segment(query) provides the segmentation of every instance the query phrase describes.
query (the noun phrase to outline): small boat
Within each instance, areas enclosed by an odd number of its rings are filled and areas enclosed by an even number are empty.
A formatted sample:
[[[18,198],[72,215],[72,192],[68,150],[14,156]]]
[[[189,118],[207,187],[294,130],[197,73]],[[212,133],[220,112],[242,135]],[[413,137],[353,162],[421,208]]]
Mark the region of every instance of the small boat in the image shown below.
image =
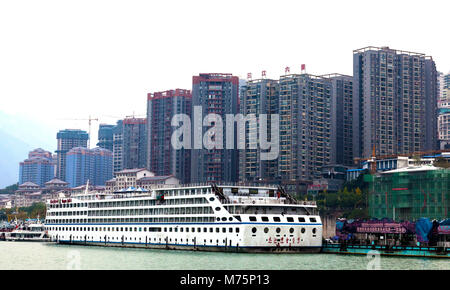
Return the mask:
[[[46,242],[50,242],[50,237],[45,229],[45,225],[39,222],[35,223],[29,224],[24,224],[18,227],[14,230],[8,233],[5,233],[5,237],[4,237],[6,241],[17,241]]]

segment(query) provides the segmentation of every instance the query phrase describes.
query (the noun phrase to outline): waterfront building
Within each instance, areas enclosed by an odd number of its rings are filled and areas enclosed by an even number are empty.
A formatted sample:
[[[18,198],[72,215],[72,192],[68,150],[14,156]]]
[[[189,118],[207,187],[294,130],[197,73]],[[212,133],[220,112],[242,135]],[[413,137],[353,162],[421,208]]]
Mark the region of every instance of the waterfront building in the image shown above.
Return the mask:
[[[328,193],[333,192],[338,192],[341,188],[346,179],[347,167],[339,164],[332,164],[328,165],[322,166],[321,173],[321,177],[319,178],[313,179],[312,183],[308,184],[308,194]]]
[[[353,112],[359,112],[353,115],[353,153],[355,157],[370,158],[374,149],[377,156],[412,153],[437,149],[437,72],[433,59],[425,54],[396,50],[385,47],[367,47],[353,51],[353,57],[354,77]]]
[[[98,136],[98,141],[97,145],[98,147],[106,149],[112,152],[113,152],[113,136],[114,128],[116,125],[105,124],[101,124],[99,125]]]
[[[139,188],[146,190],[150,190],[153,188],[159,187],[176,186],[180,185],[180,180],[174,176],[170,175],[168,176],[150,176],[142,177],[136,180],[136,187]]]
[[[39,185],[39,186],[43,186],[45,182],[51,180],[54,176],[54,165],[51,152],[46,151],[40,148],[38,148],[28,153],[28,158],[19,164],[19,185],[29,181]]]
[[[115,173],[115,177],[114,184],[112,188],[112,192],[121,190],[122,189],[126,189],[130,187],[135,188],[137,188],[137,180],[144,177],[154,177],[155,175],[154,173],[150,171],[145,168],[135,168],[133,169],[125,169],[121,171]]]
[[[58,143],[57,146],[57,172],[56,177],[61,180],[66,180],[66,155],[69,150],[75,147],[82,147],[87,148],[87,142],[89,138],[88,133],[84,131],[76,129],[65,129],[67,130],[62,130],[57,133],[57,139]]]
[[[40,200],[41,194],[41,186],[35,183],[31,182],[26,182],[18,186],[18,190],[15,191],[14,196],[14,206],[19,207],[23,207],[30,206],[31,204]]]
[[[206,149],[202,141],[205,134],[214,125],[208,126],[203,126],[203,118],[209,114],[216,114],[222,118],[225,127],[226,114],[232,114],[234,117],[239,111],[239,78],[230,74],[212,73],[193,76],[192,97],[192,113],[193,119],[191,123],[192,128],[191,133],[192,137],[191,164],[191,182],[234,182],[238,180],[239,174],[239,168],[237,144],[236,123],[234,125],[233,139],[228,142],[233,144],[233,149],[226,149],[227,139],[227,132],[223,131],[223,142],[221,148]],[[196,116],[196,111],[202,113]]]
[[[407,220],[412,221],[423,217],[433,219],[441,220],[447,218],[450,207],[450,169],[446,169],[435,167],[431,165],[426,165],[422,166],[412,166],[364,176],[365,181],[369,183],[369,195],[368,200],[370,218],[391,218],[394,220]]]
[[[122,159],[122,165],[123,169],[142,168],[146,168],[147,164],[147,142],[146,131],[147,122],[146,118],[137,118],[131,117],[123,119],[122,128],[122,140],[123,144]]]
[[[330,79],[332,85],[331,112],[331,157],[331,163],[347,166],[353,165],[353,85],[353,76],[349,76],[340,74],[330,74],[322,76],[324,77]]]
[[[438,121],[438,136],[440,144],[440,149],[442,150],[446,149],[450,149],[450,106],[442,106],[439,108]]]
[[[106,149],[100,148],[89,149],[80,147],[77,147],[70,150],[67,154],[67,160],[66,179],[70,187],[76,187],[87,183],[88,179],[90,184],[95,185],[105,185],[106,181],[112,178],[112,163],[113,157],[112,152]]]
[[[48,194],[54,194],[56,193],[65,191],[68,187],[69,183],[58,179],[56,178],[53,179],[45,183],[45,186],[42,190],[43,193]]]
[[[190,182],[190,149],[181,148],[176,150],[172,145],[172,136],[174,132],[178,127],[172,126],[172,119],[175,115],[184,114],[191,117],[191,101],[192,99],[190,90],[177,89],[160,92],[148,93],[147,118],[147,168],[151,171],[160,176],[166,176],[171,175],[175,176],[184,183]]]
[[[239,167],[240,181],[244,181],[257,182],[262,181],[266,183],[275,181],[277,177],[277,172],[278,158],[271,160],[261,160],[261,148],[258,143],[260,137],[259,133],[261,122],[259,121],[254,124],[250,122],[245,122],[245,148],[239,150]],[[269,79],[260,79],[258,80],[249,80],[240,90],[240,112],[244,117],[253,115],[259,120],[259,116],[263,114],[267,115],[267,124],[266,131],[269,139],[271,135],[271,122],[272,114],[278,114],[279,98],[279,86],[278,81]]]
[[[283,180],[310,181],[315,178],[319,178],[321,174],[322,166],[329,165],[332,159],[331,118],[331,107],[332,85],[330,79],[306,74],[293,74],[280,77],[279,86],[280,86],[279,99],[280,130],[279,134],[280,142],[280,151],[278,161],[278,176]]]
[[[123,120],[119,120],[112,130],[113,136],[113,173],[123,170]]]

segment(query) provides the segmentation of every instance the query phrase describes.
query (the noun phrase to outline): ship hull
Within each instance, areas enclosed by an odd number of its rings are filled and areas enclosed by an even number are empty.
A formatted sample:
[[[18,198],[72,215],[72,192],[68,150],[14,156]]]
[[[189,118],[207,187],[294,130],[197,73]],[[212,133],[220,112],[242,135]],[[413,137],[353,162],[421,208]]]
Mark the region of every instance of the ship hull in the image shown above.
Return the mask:
[[[266,246],[263,247],[253,246],[248,247],[244,246],[225,246],[197,245],[179,244],[175,244],[133,243],[110,242],[88,241],[79,241],[61,240],[56,243],[67,245],[99,246],[104,247],[138,248],[151,249],[178,250],[198,251],[215,252],[253,253],[319,253],[321,250],[321,246],[305,247],[288,247]]]

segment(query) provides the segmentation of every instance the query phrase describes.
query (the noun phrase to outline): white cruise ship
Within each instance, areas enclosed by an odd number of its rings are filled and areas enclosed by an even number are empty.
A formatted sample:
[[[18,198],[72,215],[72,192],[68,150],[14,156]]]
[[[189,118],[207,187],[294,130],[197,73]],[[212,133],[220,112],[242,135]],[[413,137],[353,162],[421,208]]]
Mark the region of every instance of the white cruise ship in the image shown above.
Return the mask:
[[[184,186],[155,188],[149,191],[140,189],[117,192],[112,194],[90,192],[47,201],[47,213],[45,225],[51,240],[59,243],[107,246],[216,251],[245,252],[319,252],[322,244],[322,224],[315,203],[310,201],[296,201],[281,188],[270,186],[204,185],[189,186]]]

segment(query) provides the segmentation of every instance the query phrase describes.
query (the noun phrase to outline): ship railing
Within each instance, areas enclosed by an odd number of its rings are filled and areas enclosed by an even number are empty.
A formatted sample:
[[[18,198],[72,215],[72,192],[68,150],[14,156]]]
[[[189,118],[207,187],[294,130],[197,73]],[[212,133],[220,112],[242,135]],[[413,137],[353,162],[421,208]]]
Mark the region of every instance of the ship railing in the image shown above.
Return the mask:
[[[276,198],[271,199],[267,198],[263,199],[251,198],[233,198],[230,200],[230,204],[275,204],[273,205],[280,204],[286,204],[301,205],[316,206],[316,202],[314,201],[299,201],[296,203],[291,203],[286,199],[274,199]]]

